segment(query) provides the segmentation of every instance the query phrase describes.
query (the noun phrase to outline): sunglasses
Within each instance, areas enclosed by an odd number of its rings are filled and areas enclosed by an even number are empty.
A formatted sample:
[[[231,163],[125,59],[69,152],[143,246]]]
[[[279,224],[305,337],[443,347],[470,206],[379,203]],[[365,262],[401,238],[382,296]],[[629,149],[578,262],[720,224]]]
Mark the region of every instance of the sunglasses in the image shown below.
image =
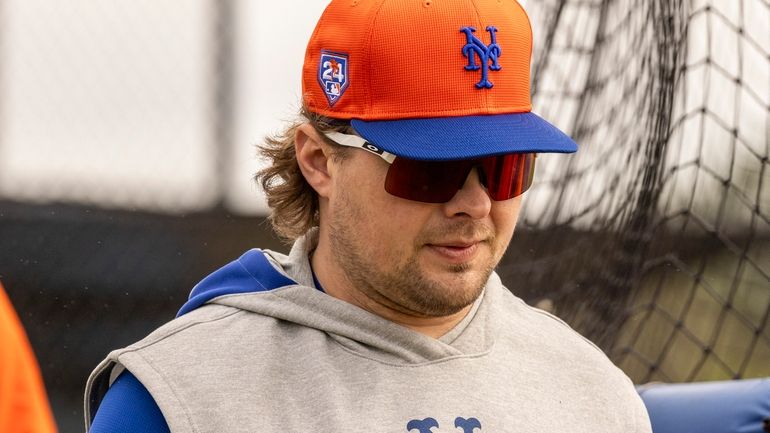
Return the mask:
[[[463,160],[437,161],[425,161],[402,158],[387,152],[359,136],[334,132],[325,132],[326,137],[339,145],[363,149],[379,156],[390,164],[385,181],[385,190],[392,195],[409,200],[430,203],[444,203],[449,201],[463,186],[472,169],[476,168],[481,184],[486,188],[489,195],[495,201],[507,200],[523,194],[530,186],[533,181],[536,153],[518,153]]]

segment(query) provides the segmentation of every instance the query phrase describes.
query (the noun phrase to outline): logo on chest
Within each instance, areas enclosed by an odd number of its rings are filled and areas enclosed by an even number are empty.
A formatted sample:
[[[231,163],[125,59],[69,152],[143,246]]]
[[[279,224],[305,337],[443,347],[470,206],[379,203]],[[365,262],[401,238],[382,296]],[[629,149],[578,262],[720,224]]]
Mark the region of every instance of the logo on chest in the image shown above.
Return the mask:
[[[407,423],[406,428],[408,432],[415,431],[419,433],[439,433],[441,430],[432,430],[440,428],[439,422],[435,418],[429,417],[421,420],[411,420]],[[457,417],[454,421],[454,427],[457,429],[461,429],[463,433],[474,433],[475,430],[481,431],[481,424],[479,420],[473,417],[469,418]]]

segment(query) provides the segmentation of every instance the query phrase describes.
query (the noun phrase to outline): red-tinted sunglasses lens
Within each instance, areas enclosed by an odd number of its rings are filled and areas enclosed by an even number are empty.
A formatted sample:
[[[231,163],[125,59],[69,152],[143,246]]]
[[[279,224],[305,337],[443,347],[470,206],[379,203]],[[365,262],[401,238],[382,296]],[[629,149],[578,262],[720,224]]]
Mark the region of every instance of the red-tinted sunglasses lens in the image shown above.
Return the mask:
[[[398,158],[391,164],[386,177],[385,186],[386,191],[395,196],[416,201],[432,203],[443,203],[448,201],[461,189],[472,169],[477,166],[481,169],[479,173],[482,184],[487,188],[491,198],[498,201],[509,199],[521,194],[529,188],[533,179],[535,154],[510,154],[474,160],[444,161],[422,161]]]
[[[485,184],[492,199],[497,201],[509,199],[523,194],[531,185],[534,177],[535,157],[536,154],[530,153],[525,154],[512,154],[486,158],[482,160],[482,165],[486,180]]]

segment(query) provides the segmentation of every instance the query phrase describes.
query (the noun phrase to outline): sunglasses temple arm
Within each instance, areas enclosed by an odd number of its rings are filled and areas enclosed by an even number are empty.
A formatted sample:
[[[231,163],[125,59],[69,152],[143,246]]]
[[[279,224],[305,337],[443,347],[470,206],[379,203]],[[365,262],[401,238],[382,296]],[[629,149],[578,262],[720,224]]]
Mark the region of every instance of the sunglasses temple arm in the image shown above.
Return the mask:
[[[343,146],[350,147],[360,148],[376,155],[388,162],[392,164],[396,157],[396,155],[387,152],[368,142],[363,138],[355,135],[345,134],[334,131],[324,133],[327,137],[336,143]]]

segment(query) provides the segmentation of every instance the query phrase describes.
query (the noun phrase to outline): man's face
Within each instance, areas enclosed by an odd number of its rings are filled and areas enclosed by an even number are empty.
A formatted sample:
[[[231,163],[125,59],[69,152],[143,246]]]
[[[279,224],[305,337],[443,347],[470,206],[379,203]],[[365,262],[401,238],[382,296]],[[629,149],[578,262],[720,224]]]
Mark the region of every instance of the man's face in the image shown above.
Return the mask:
[[[371,299],[403,313],[433,317],[444,316],[458,312],[478,298],[490,274],[503,255],[510,241],[519,212],[521,197],[503,201],[492,201],[479,181],[476,171],[472,171],[461,190],[448,202],[439,204],[410,201],[390,195],[383,187],[389,165],[378,157],[363,151],[355,150],[343,161],[338,162],[329,199],[327,214],[322,218],[322,231],[326,230],[335,264],[355,288]]]

